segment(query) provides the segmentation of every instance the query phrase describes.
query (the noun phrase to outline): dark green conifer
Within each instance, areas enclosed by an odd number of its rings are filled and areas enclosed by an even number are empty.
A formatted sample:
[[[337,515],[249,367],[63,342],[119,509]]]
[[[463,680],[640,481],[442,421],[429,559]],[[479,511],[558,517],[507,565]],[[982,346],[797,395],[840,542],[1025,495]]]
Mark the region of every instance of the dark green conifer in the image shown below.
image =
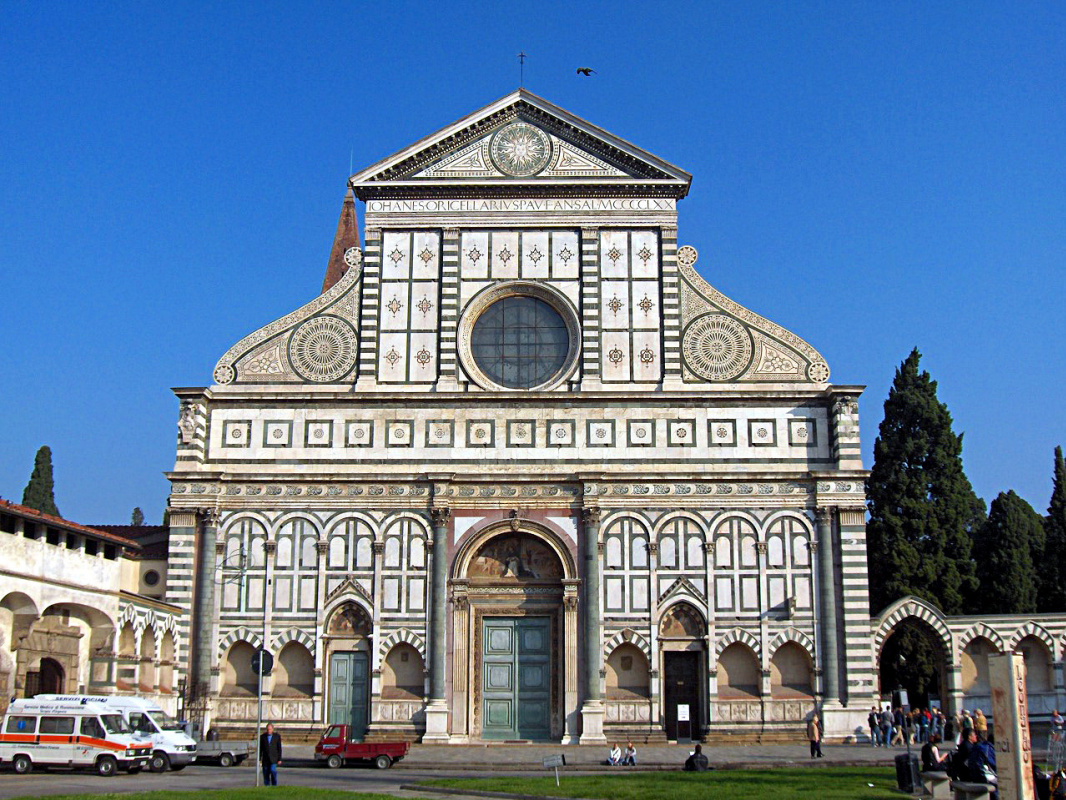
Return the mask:
[[[131,517],[131,526],[142,526],[144,523],[144,514],[140,507],[135,507],[132,512]]]
[[[1014,491],[999,494],[991,504],[988,519],[982,527],[975,554],[980,582],[980,610],[994,614],[1023,614],[1036,612],[1038,605],[1038,583],[1036,568],[1043,556],[1045,533],[1041,516]]]
[[[1047,515],[1044,519],[1044,524],[1046,540],[1044,558],[1038,565],[1041,595],[1038,606],[1041,611],[1052,612],[1066,612],[1066,464],[1061,446],[1055,448],[1055,457],[1053,489]]]
[[[867,529],[871,611],[877,613],[893,601],[907,595],[916,595],[938,606],[946,615],[973,612],[977,583],[971,551],[972,539],[985,518],[984,507],[964,473],[961,456],[963,436],[953,433],[951,416],[946,406],[937,399],[937,384],[926,371],[919,372],[920,354],[916,347],[897,370],[874,447],[874,463],[867,484],[869,519]]]
[[[29,481],[25,488],[21,504],[44,513],[56,516],[61,516],[54,499],[54,487],[51,451],[48,446],[42,446],[36,454],[34,468]]]

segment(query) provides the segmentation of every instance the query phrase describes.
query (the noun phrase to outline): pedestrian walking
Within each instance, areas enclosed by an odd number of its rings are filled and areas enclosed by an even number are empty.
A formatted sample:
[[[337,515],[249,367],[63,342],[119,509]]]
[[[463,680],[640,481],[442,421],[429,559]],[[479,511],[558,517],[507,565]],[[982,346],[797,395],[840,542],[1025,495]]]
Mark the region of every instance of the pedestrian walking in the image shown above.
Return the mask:
[[[807,728],[807,737],[809,741],[811,758],[823,758],[821,746],[822,736],[822,728],[818,714],[813,714],[808,723]]]
[[[268,723],[264,732],[260,738],[260,761],[265,786],[277,786],[277,768],[282,762],[282,745],[280,735],[274,732],[274,727],[272,723]]]
[[[877,748],[880,744],[880,727],[879,714],[876,706],[873,706],[868,716],[868,723],[870,730],[871,745]]]

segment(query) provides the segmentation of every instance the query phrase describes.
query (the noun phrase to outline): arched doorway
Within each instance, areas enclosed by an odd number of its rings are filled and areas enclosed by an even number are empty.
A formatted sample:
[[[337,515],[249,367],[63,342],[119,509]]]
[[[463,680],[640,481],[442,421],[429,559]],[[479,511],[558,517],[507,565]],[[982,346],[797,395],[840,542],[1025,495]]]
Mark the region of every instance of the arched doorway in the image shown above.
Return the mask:
[[[909,706],[928,709],[930,702],[946,702],[948,694],[946,666],[948,662],[948,655],[940,634],[925,621],[917,617],[909,616],[899,621],[886,636],[878,654],[878,672],[881,698],[887,699],[900,688],[907,691]]]
[[[707,673],[706,653],[704,644],[707,627],[702,614],[693,606],[685,601],[671,606],[664,614],[659,623],[659,641],[661,650],[663,682],[663,713],[667,739],[677,740],[679,732],[679,716],[683,718],[687,710],[689,722],[688,727],[682,720],[680,732],[695,737],[701,736],[707,723],[707,685],[703,678]]]
[[[452,585],[455,612],[453,616],[453,733],[486,740],[561,740],[568,716],[577,714],[576,583],[572,555],[555,536],[531,522],[497,525],[472,538],[456,557]]]
[[[324,640],[329,667],[326,702],[328,724],[349,724],[352,738],[363,739],[369,723],[370,650],[371,619],[364,609],[355,601],[345,601],[333,610],[326,623]]]

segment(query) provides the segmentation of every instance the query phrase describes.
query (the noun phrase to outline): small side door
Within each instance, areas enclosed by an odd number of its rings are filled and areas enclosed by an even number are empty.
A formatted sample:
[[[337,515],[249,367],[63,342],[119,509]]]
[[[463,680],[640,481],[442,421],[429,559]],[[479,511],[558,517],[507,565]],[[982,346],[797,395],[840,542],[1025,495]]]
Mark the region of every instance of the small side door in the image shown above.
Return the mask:
[[[42,716],[39,725],[39,742],[38,751],[42,754],[40,758],[34,759],[46,763],[65,765],[70,765],[74,759],[75,749],[75,716]]]

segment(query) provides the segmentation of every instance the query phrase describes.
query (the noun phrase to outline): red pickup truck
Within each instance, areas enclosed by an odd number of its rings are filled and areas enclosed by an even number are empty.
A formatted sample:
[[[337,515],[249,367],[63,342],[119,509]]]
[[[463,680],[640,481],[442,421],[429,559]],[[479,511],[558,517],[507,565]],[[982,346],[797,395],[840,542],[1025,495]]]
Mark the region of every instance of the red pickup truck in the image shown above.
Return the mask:
[[[324,761],[329,768],[338,768],[351,761],[371,762],[379,769],[388,769],[394,762],[401,760],[408,752],[411,745],[407,742],[380,742],[364,743],[349,741],[349,727],[346,723],[329,726],[315,747],[314,756],[317,761]]]

